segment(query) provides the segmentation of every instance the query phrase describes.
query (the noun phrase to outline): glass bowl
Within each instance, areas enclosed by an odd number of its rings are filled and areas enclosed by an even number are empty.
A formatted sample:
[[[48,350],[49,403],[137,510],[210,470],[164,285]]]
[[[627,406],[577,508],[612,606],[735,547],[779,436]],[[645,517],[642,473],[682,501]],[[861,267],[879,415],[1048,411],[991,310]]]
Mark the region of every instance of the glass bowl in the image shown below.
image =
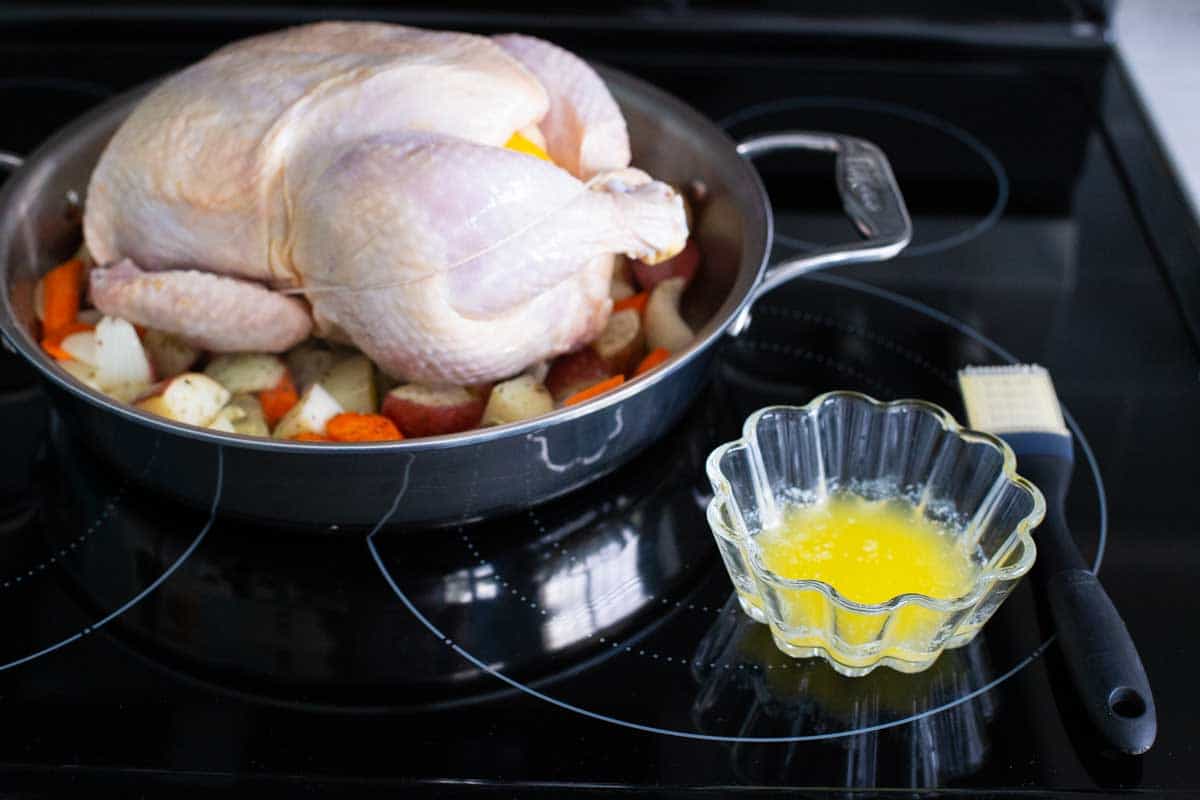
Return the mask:
[[[943,408],[918,399],[882,403],[860,393],[841,391],[822,394],[803,406],[772,406],[755,411],[744,423],[742,438],[719,446],[707,457],[706,470],[714,490],[707,517],[744,612],[769,626],[777,647],[795,657],[822,656],[841,674],[861,677],[882,664],[902,672],[918,672],[929,667],[943,650],[968,644],[1034,563],[1036,550],[1030,534],[1045,514],[1041,491],[1016,473],[1014,452],[993,435],[965,429]],[[786,506],[816,503],[836,491],[871,499],[902,498],[947,530],[978,566],[969,592],[952,600],[905,593],[878,604],[861,604],[840,596],[834,587],[821,581],[786,579],[765,567],[755,535],[778,524]]]

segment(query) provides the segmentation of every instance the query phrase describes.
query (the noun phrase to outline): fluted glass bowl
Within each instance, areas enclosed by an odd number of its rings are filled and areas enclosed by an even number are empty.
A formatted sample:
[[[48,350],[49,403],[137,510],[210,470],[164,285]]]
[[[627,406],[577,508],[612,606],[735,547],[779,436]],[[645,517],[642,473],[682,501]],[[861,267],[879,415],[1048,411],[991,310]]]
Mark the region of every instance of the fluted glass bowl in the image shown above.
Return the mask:
[[[795,657],[823,656],[842,675],[861,676],[882,665],[904,672],[918,672],[930,666],[944,649],[968,644],[1034,563],[1036,549],[1030,534],[1044,516],[1045,502],[1038,489],[1015,472],[1015,456],[1002,439],[962,428],[945,409],[917,399],[882,403],[860,393],[841,391],[820,395],[804,406],[774,406],[760,409],[746,420],[741,438],[715,448],[705,466],[714,490],[707,517],[744,612],[768,626],[779,649]],[[815,503],[838,491],[873,500],[902,498],[949,532],[977,566],[970,591],[952,600],[905,593],[878,604],[861,604],[840,596],[835,587],[818,580],[789,580],[767,569],[756,541],[757,534],[778,525],[786,507]]]

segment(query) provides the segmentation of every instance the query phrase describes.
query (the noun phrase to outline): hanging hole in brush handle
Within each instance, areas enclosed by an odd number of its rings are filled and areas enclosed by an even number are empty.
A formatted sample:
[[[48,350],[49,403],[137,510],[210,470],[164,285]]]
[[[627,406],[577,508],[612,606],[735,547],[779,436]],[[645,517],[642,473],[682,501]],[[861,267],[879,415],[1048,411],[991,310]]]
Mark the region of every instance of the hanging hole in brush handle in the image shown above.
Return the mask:
[[[832,266],[888,260],[898,254],[911,241],[912,225],[902,194],[886,157],[878,147],[860,138],[831,133],[798,131],[762,135],[745,140],[738,145],[738,154],[750,159],[775,151],[800,149],[833,153],[836,157],[835,176],[844,211],[864,238],[859,241],[825,247],[771,266],[752,290],[750,301],[730,329],[730,334],[737,335],[748,325],[750,306],[766,292],[801,275]]]

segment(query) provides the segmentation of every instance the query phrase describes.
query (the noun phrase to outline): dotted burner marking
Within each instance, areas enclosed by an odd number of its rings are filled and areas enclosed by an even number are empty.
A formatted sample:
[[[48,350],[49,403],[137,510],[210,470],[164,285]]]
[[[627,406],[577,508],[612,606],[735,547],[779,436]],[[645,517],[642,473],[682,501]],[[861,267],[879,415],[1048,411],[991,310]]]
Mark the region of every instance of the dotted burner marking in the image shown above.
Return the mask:
[[[1055,640],[1053,636],[1043,642],[1011,668],[980,687],[948,702],[899,719],[858,728],[805,735],[761,737],[719,735],[649,725],[617,718],[553,697],[538,689],[518,681],[494,668],[453,642],[417,608],[392,577],[375,545],[375,535],[387,523],[404,494],[402,487],[389,513],[366,537],[367,548],[381,574],[401,602],[423,626],[472,665],[512,687],[555,706],[597,720],[640,731],[689,739],[738,743],[785,743],[837,739],[880,731],[913,723],[959,706],[991,691],[1037,660]],[[858,291],[892,302],[943,324],[980,344],[997,357],[1009,363],[1017,363],[1018,359],[998,344],[964,323],[920,302],[855,280],[834,275],[817,274],[807,278]],[[1105,552],[1107,537],[1107,509],[1103,481],[1091,447],[1073,417],[1064,408],[1064,416],[1084,454],[1095,482],[1099,506],[1099,541],[1093,571],[1098,571]],[[885,347],[935,375],[943,382],[952,382],[952,378],[916,353],[867,331],[820,315],[810,315],[808,321],[831,326],[866,338]],[[671,657],[625,642],[596,637],[597,641],[612,649],[648,659],[684,665],[702,666],[705,662]],[[805,360],[811,354],[801,349],[775,345],[772,349],[755,342],[754,347]],[[460,534],[474,557],[483,565],[492,566],[480,553],[463,530]],[[746,669],[745,664],[707,662],[709,669]],[[574,558],[559,542],[551,543],[563,558]],[[546,530],[531,510],[528,515],[543,536]],[[790,311],[771,309],[769,313],[789,316]],[[778,668],[801,667],[797,664],[780,663]],[[671,604],[668,598],[659,598],[661,603]],[[700,611],[712,611],[700,605]],[[690,610],[698,607],[687,603]]]

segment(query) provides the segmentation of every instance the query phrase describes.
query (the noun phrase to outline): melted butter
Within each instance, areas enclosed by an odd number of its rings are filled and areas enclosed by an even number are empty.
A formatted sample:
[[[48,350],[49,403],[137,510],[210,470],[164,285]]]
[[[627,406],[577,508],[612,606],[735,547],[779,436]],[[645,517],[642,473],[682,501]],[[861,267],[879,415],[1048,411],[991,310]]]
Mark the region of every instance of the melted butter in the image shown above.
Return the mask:
[[[780,525],[755,535],[764,566],[782,578],[819,580],[835,588],[842,597],[863,604],[883,603],[901,594],[914,593],[949,601],[970,591],[980,569],[958,545],[952,532],[925,518],[917,509],[902,500],[872,501],[848,494],[836,494],[821,503],[788,508]],[[839,660],[852,667],[872,663],[880,656],[891,655],[910,662],[928,658],[931,643],[944,640],[952,633],[953,614],[910,603],[895,610],[859,612],[837,606],[817,589],[764,588],[773,598],[770,604],[777,619],[776,640],[785,651],[800,656],[817,647],[836,653]]]
[[[970,590],[977,567],[956,544],[952,534],[920,513],[914,506],[901,500],[868,500],[849,494],[835,494],[822,503],[787,508],[781,526],[761,532],[756,538],[766,567],[783,578],[820,580],[834,587],[842,597],[863,604],[881,603],[903,593],[916,593],[940,599],[954,599]]]

